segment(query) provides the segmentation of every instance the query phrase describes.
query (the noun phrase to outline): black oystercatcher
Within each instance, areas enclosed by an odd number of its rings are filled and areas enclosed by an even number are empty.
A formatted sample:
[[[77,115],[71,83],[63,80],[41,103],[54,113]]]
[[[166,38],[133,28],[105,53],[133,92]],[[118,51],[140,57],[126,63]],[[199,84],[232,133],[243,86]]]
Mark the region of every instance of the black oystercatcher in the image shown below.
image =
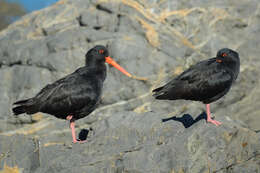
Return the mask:
[[[188,69],[175,78],[165,85],[159,88],[153,90],[154,94],[153,96],[157,99],[164,100],[173,100],[182,99],[187,100],[200,101],[206,104],[207,116],[207,121],[216,125],[220,125],[221,123],[217,121],[212,119],[210,114],[210,103],[211,103],[219,99],[227,93],[230,89],[232,84],[236,79],[238,75],[240,67],[239,53],[227,48],[222,48],[224,49],[219,50],[216,57],[206,60],[200,62],[192,66]]]
[[[75,130],[75,120],[82,118],[86,116],[92,112],[97,106],[100,100],[102,91],[103,83],[106,77],[106,69],[105,62],[112,65],[127,76],[131,77],[131,75],[114,61],[109,56],[108,50],[103,46],[96,46],[89,50],[86,55],[86,66],[82,67],[78,69],[73,73],[68,75],[61,79],[55,82],[44,87],[35,97],[28,99],[15,102],[14,105],[19,105],[13,108],[14,115],[18,115],[23,113],[32,114],[39,112],[47,113],[53,115],[58,118],[70,120],[70,126],[72,133],[73,143],[82,142],[76,139]]]

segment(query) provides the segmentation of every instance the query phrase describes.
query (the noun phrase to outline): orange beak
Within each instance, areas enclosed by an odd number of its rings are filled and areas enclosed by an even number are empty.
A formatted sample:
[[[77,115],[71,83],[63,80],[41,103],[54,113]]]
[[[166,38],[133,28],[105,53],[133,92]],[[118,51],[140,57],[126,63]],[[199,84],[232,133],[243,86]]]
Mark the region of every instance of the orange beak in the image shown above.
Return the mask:
[[[133,76],[129,73],[118,64],[110,57],[108,56],[109,57],[105,57],[106,61],[106,63],[107,63],[113,66],[124,74],[129,77],[131,77]]]

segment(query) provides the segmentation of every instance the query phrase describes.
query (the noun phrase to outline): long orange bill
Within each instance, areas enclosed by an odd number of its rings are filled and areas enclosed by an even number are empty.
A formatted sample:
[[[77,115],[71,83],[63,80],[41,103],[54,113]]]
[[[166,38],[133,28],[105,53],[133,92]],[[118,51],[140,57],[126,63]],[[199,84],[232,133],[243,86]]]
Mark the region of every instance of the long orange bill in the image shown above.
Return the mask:
[[[118,64],[110,57],[108,57],[110,56],[106,57],[106,63],[110,64],[116,68],[124,74],[129,77],[131,77],[133,76],[129,73],[123,68]]]

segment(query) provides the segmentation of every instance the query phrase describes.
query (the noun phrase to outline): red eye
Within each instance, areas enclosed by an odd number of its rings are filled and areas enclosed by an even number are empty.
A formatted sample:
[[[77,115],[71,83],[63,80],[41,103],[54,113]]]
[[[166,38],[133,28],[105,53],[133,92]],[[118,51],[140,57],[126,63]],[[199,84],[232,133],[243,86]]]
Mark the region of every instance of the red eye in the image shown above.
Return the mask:
[[[222,57],[226,57],[227,55],[228,54],[224,53],[223,52]]]
[[[98,53],[103,54],[104,52],[104,50],[102,49],[98,51],[100,52]]]

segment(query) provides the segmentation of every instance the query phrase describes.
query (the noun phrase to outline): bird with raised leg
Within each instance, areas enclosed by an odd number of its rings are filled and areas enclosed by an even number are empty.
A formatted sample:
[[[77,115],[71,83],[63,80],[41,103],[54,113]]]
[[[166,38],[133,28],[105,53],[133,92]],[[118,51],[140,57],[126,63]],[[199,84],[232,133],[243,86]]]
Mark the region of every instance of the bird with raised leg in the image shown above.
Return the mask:
[[[23,113],[32,114],[39,112],[47,113],[54,116],[58,118],[64,119],[69,121],[73,139],[73,143],[79,143],[86,142],[76,139],[75,128],[75,120],[83,118],[90,114],[92,111],[96,109],[100,100],[104,81],[106,77],[106,67],[105,63],[110,64],[129,77],[133,76],[120,66],[110,57],[107,49],[103,46],[98,45],[88,51],[86,55],[86,65],[78,69],[74,72],[62,78],[51,84],[46,85],[35,97],[15,102],[16,107],[13,108],[14,115],[18,115]]]
[[[217,52],[217,56],[213,58],[199,62],[188,69],[179,75],[163,86],[153,90],[154,94],[153,95],[156,99],[163,100],[177,100],[182,99],[187,100],[200,101],[206,104],[207,122],[214,124],[218,126],[222,123],[211,118],[210,103],[214,102],[224,96],[230,90],[231,86],[237,78],[239,73],[240,65],[239,53],[227,48],[223,48]]]

